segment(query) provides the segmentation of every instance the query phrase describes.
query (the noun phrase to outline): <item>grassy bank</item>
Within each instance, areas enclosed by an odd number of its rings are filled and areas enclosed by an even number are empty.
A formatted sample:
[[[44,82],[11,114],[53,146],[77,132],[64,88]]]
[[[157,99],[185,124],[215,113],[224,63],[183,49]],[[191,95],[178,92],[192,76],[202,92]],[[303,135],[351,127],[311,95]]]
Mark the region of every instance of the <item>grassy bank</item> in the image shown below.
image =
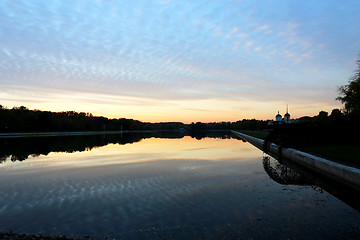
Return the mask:
[[[299,150],[315,155],[323,157],[329,160],[332,160],[338,162],[352,165],[358,168],[360,168],[360,146],[358,145],[326,145],[324,146],[315,146],[307,147],[300,149]]]
[[[269,132],[260,131],[252,130],[240,130],[239,132],[246,134],[250,136],[251,136],[265,140],[266,137],[268,136]]]

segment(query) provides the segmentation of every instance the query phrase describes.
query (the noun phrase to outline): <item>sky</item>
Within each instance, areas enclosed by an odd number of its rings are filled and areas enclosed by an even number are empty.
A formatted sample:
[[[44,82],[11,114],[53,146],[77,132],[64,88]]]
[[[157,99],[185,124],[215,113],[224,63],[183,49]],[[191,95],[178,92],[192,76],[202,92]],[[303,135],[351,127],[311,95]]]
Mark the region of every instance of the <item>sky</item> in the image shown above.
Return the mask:
[[[360,16],[358,12],[360,1],[355,0],[340,1],[336,0],[317,1],[309,0],[269,0],[253,1],[207,0],[185,1],[167,0],[147,1],[133,0],[129,1],[41,0],[0,0],[0,104],[6,107],[25,106],[31,109],[87,112],[111,118],[131,118],[146,122],[179,121],[187,123],[200,121],[204,122],[235,121],[243,119],[274,119],[278,111],[284,116],[287,104],[292,118],[317,115],[322,109],[330,113],[332,109],[344,107],[335,98],[339,95],[336,88],[347,83],[356,68],[355,62],[360,52]]]

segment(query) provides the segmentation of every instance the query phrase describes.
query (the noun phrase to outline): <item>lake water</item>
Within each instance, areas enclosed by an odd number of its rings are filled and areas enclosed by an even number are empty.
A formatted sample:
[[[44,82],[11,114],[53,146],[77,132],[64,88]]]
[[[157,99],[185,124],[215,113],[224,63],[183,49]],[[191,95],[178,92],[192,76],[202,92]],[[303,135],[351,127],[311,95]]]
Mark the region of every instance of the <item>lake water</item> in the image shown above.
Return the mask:
[[[20,233],[39,233],[51,235],[64,235],[81,238],[85,235],[101,239],[105,237],[131,239],[360,239],[360,215],[358,205],[360,198],[353,192],[341,193],[342,189],[309,173],[283,165],[273,158],[265,155],[250,144],[232,137],[226,133],[214,133],[207,137],[201,136],[194,137],[173,133],[169,135],[138,134],[64,137],[0,139],[0,231],[14,231]]]

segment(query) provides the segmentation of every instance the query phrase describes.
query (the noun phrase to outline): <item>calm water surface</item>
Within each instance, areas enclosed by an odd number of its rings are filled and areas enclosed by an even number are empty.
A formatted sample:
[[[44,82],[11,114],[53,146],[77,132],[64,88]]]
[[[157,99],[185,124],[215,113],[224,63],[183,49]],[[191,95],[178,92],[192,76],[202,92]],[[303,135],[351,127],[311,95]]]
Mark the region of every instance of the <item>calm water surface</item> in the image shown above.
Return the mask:
[[[79,237],[86,235],[101,239],[107,236],[128,239],[330,239],[360,239],[360,214],[357,210],[325,191],[321,185],[316,185],[312,177],[301,171],[296,171],[281,164],[249,144],[225,135],[220,138],[209,137],[198,139],[188,136],[173,138],[129,136],[110,136],[54,138],[4,139],[0,141],[1,146],[0,167],[0,231],[14,231],[22,233],[38,233]]]

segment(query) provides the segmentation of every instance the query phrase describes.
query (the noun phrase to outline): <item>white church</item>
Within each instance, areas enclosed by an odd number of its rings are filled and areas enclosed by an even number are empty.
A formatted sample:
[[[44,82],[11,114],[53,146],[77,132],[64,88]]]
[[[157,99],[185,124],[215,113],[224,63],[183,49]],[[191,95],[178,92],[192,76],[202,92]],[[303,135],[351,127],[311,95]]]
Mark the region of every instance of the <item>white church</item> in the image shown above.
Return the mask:
[[[287,105],[285,116],[284,114],[284,118],[283,119],[279,112],[278,110],[278,114],[275,117],[275,122],[271,121],[273,122],[269,124],[272,124],[277,123],[275,124],[284,123],[289,123],[291,122],[290,115],[288,112],[288,107]]]

